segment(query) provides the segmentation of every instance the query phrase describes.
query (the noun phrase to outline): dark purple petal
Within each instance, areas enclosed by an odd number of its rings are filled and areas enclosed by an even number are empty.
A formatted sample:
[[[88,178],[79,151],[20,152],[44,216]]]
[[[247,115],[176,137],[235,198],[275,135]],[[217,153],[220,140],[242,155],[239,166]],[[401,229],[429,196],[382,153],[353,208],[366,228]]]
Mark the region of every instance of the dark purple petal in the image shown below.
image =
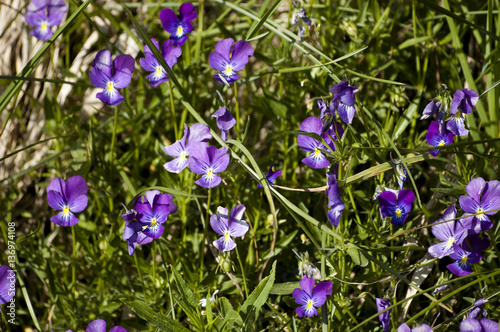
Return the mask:
[[[233,250],[236,246],[236,244],[232,238],[230,237],[225,238],[224,236],[213,242],[214,247],[215,247],[221,252],[225,252]]]
[[[341,102],[337,108],[337,111],[339,115],[339,116],[344,123],[352,124],[352,122],[355,112],[355,106],[349,106],[342,103]]]
[[[392,212],[395,207],[397,204],[397,200],[396,196],[393,192],[389,191],[385,191],[379,195],[379,205],[380,205],[383,216],[386,217],[392,216]]]
[[[104,49],[104,50],[99,51],[93,61],[93,67],[98,69],[104,72],[108,77],[112,77],[111,70],[111,52],[108,50]]]
[[[161,51],[162,55],[167,63],[171,68],[177,63],[177,58],[181,56],[182,52],[181,48],[175,46],[173,41],[172,40],[168,40],[163,43]]]
[[[125,98],[121,95],[117,89],[113,88],[111,89],[107,89],[102,92],[99,93],[95,96],[105,104],[111,106],[115,106],[121,103]]]
[[[343,208],[333,208],[331,209],[327,212],[327,216],[329,221],[334,227],[338,227],[340,221],[341,215],[345,207]]]
[[[296,303],[300,305],[307,305],[307,304],[311,297],[309,294],[300,288],[295,288],[292,293],[292,295],[294,298]]]
[[[88,190],[88,186],[86,182],[82,176],[78,175],[76,176],[70,177],[66,182],[66,198],[69,204],[75,199],[82,195],[86,195]]]
[[[154,225],[150,224],[147,228],[142,231],[144,234],[145,235],[152,238],[153,239],[157,239],[161,236],[164,231],[164,227],[162,224],[158,223]]]
[[[448,265],[447,266],[448,269],[454,274],[458,276],[464,276],[468,275],[473,272],[472,271],[471,265],[468,263],[463,264],[459,261],[455,261],[455,262]]]
[[[230,58],[231,49],[234,42],[235,41],[231,38],[227,38],[220,41],[215,45],[215,51],[219,54],[225,59],[229,62]]]
[[[313,116],[306,118],[302,123],[299,129],[305,132],[315,133],[319,135],[321,135],[321,131],[322,127],[321,120],[316,117]]]
[[[499,330],[499,323],[497,322],[495,322],[485,318],[484,318],[480,320],[480,324],[483,329],[484,332],[498,332]]]
[[[116,326],[112,328],[112,330],[111,328],[109,332],[126,332],[128,331],[124,328],[120,326]]]
[[[181,21],[191,21],[197,18],[197,13],[195,7],[190,3],[185,3],[180,6],[179,10],[180,16]]]
[[[331,281],[321,281],[315,286],[312,297],[314,306],[318,307],[322,306],[325,302],[327,297],[331,295],[332,293],[332,288],[333,286]]]
[[[481,194],[482,194],[485,187],[486,183],[484,179],[480,177],[471,180],[466,186],[466,190],[467,194],[471,197],[477,202],[481,202]]]
[[[329,90],[334,96],[339,94],[339,92],[343,89],[348,86],[348,82],[349,81],[345,80],[329,88]]]
[[[65,198],[66,194],[66,183],[60,178],[54,178],[47,187],[47,192],[50,191],[55,191]]]
[[[390,315],[391,309],[380,314],[379,315],[379,319],[382,324],[383,330],[387,332],[389,329],[390,319]],[[377,298],[376,297],[376,301],[377,311],[380,312],[386,309],[391,305],[389,299]]]
[[[439,110],[441,106],[441,102],[431,101],[425,108],[422,115],[420,119],[421,120],[429,118],[436,114]]]
[[[399,192],[398,197],[398,204],[400,208],[403,208],[405,213],[409,213],[411,210],[411,206],[413,203],[415,199],[415,195],[414,194],[411,190],[407,189],[404,189]]]
[[[132,73],[126,68],[123,69],[119,70],[118,70],[112,78],[112,80],[116,89],[121,89],[127,87],[130,83],[132,77]]]
[[[61,212],[56,215],[51,217],[50,220],[56,224],[65,227],[72,226],[78,223],[79,220],[71,211],[67,213]]]
[[[150,54],[152,54],[152,52],[149,46],[148,45],[144,45],[144,51],[145,55]],[[159,50],[160,50],[160,47],[158,41],[154,38],[152,38],[151,41],[155,47]]]
[[[229,64],[229,60],[223,57],[223,56],[216,52],[212,52],[209,56],[209,63],[212,68],[218,71],[225,71],[227,67]]]
[[[307,157],[301,160],[301,161],[309,167],[315,169],[319,169],[327,167],[331,164],[330,163],[326,158],[320,151],[321,150],[315,150],[317,151],[313,152]]]
[[[458,108],[463,100],[465,95],[463,91],[461,90],[456,90],[450,108],[450,112],[451,114],[455,114],[458,112]]]
[[[52,208],[56,210],[63,210],[67,203],[61,195],[61,194],[55,191],[51,190],[47,192],[47,197],[48,205]]]
[[[125,71],[126,74],[131,75],[133,72],[135,68],[135,61],[133,57],[127,54],[117,56],[113,61],[113,64],[114,74],[116,77],[116,74],[122,72],[120,71]]]
[[[164,30],[170,33],[175,33],[180,23],[180,22],[177,16],[174,12],[174,11],[168,8],[166,8],[161,10],[160,15],[160,19],[163,26]]]
[[[304,290],[309,297],[312,297],[313,292],[313,288],[315,284],[315,280],[313,278],[303,277],[299,282],[302,289],[303,290]]]
[[[483,233],[478,234],[472,233],[467,235],[466,240],[463,245],[466,245],[467,249],[473,252],[479,253],[485,250],[490,246],[491,242],[491,241],[488,235]]]
[[[461,322],[459,326],[460,332],[483,332],[480,323],[475,319],[471,318],[467,318]]]
[[[137,212],[137,213],[136,217],[138,221],[143,220],[146,218],[151,218],[153,214],[153,210],[151,205],[147,200],[143,202],[139,200],[138,199],[135,203],[134,208]]]
[[[234,48],[232,56],[230,61],[234,71],[238,71],[242,70],[247,63],[248,63],[249,57],[253,56],[254,51],[249,42],[241,40],[234,44]]]
[[[0,268],[0,304],[4,304],[11,301],[15,294],[15,290],[9,290],[11,284],[15,286],[17,280],[15,272],[7,265],[1,265]]]
[[[183,35],[182,37],[178,37],[174,34],[173,33],[170,37],[170,39],[174,41],[174,46],[181,46],[187,41],[188,37],[187,35]],[[184,32],[189,32],[192,30],[192,26],[189,24],[182,24],[187,26],[188,27],[184,28]]]
[[[87,332],[107,332],[106,329],[106,322],[102,319],[97,319],[88,324],[86,331]]]
[[[489,209],[496,209],[500,208],[498,205],[499,204],[497,200],[500,196],[500,182],[496,180],[491,180],[493,181],[489,181],[486,185],[486,190],[485,188],[484,194],[481,200],[481,203],[489,206]],[[497,212],[495,212],[491,214],[495,214]]]
[[[227,109],[227,107],[222,107],[212,114],[211,118],[216,118],[217,120],[217,126],[222,130],[228,130],[232,128],[236,123],[235,119],[232,115]]]
[[[69,202],[69,207],[71,211],[71,212],[76,213],[80,212],[84,210],[88,204],[88,197],[85,195],[81,195],[71,200],[73,201]]]
[[[89,73],[89,75],[90,81],[92,85],[98,88],[106,88],[108,84],[111,80],[111,77],[106,74],[106,72],[101,70],[97,68],[92,68]]]

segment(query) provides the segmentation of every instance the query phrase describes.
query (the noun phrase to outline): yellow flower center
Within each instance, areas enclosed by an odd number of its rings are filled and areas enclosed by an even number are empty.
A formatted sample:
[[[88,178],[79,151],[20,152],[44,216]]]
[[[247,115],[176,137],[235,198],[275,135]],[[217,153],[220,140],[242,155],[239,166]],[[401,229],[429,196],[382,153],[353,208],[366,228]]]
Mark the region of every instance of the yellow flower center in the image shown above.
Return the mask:
[[[40,29],[44,32],[48,29],[48,24],[45,20],[42,24]]]
[[[466,262],[467,264],[467,256],[465,255],[461,258],[461,262],[465,264]]]
[[[109,82],[107,86],[107,90],[110,91],[112,91],[114,89],[114,85],[113,82]]]
[[[454,238],[452,237],[453,238],[449,238],[447,242],[447,246],[450,248],[451,248],[454,242]]]
[[[400,217],[402,214],[401,208],[400,210],[398,207],[395,211],[397,217]]]
[[[224,240],[228,240],[226,239],[230,238],[230,232],[228,231],[227,230],[224,234]]]
[[[314,154],[316,156],[320,155],[321,153],[322,152],[318,149],[315,149]]]
[[[68,215],[70,211],[70,210],[69,206],[65,206],[63,209],[63,214]]]
[[[179,157],[182,161],[183,160],[186,159],[187,155],[187,154],[184,150]]]
[[[478,214],[481,215],[485,212],[484,211],[482,208],[478,208],[477,211]]]
[[[438,146],[442,146],[446,144],[445,143],[444,140],[441,140],[438,145]]]
[[[177,38],[178,37],[182,37],[184,33],[183,31],[183,27],[182,26],[178,26],[176,33]]]
[[[313,305],[313,304],[312,300],[309,300],[306,306],[307,306],[308,310],[309,309],[314,306]]]
[[[214,173],[212,168],[210,168],[207,170],[206,177],[207,179],[212,180],[214,177]]]
[[[156,218],[153,218],[151,221],[151,226],[154,227],[157,225],[157,221]]]
[[[233,67],[230,65],[228,65],[225,70],[225,75],[229,76],[231,75],[233,71]]]

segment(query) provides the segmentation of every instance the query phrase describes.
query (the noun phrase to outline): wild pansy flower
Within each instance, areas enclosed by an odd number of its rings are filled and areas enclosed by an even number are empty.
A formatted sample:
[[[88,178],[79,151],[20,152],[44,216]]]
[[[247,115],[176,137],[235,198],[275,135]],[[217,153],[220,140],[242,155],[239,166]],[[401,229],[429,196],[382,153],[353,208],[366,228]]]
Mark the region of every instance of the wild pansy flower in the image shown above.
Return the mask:
[[[342,200],[339,185],[337,181],[338,163],[336,163],[333,172],[327,172],[327,183],[328,187],[326,191],[328,198],[328,205],[327,205],[329,209],[327,214],[329,222],[334,226],[338,227],[342,213],[345,208],[345,205]]]
[[[53,36],[53,32],[51,28],[60,24],[65,15],[68,10],[68,4],[63,0],[32,0],[29,4],[25,16],[26,22],[31,26],[37,28],[30,31],[30,34],[41,40],[48,40]]]
[[[353,119],[355,111],[355,95],[353,95],[359,91],[358,87],[350,86],[349,85],[347,80],[330,87],[329,91],[334,95],[332,102],[335,108],[341,119],[345,123],[352,124]]]
[[[209,127],[201,123],[196,123],[189,127],[185,124],[184,134],[182,138],[171,145],[164,148],[165,153],[176,158],[173,160],[164,164],[164,168],[169,172],[176,173],[180,173],[188,164],[188,157],[190,156],[192,147],[198,145],[208,146],[207,142],[212,139]]]
[[[16,273],[7,265],[0,265],[0,304],[4,304],[10,302],[13,298],[15,294],[16,289],[15,288],[16,280],[17,282]],[[15,287],[10,287],[13,285]]]
[[[274,184],[274,181],[282,174],[282,170],[279,170],[275,172],[272,171],[274,164],[273,164],[269,167],[268,172],[266,178],[269,184]],[[259,182],[257,185],[258,188],[263,188],[263,187]]]
[[[404,323],[401,325],[400,325],[397,331],[398,332],[431,332],[433,331],[431,327],[430,326],[426,324],[422,324],[412,329],[410,329],[408,325]]]
[[[451,103],[450,110],[450,114],[455,114],[459,112],[466,114],[472,113],[472,108],[475,107],[479,99],[478,94],[474,90],[470,89],[463,89],[461,90],[456,90]]]
[[[56,178],[51,181],[47,188],[47,198],[49,206],[54,209],[62,211],[50,218],[51,221],[61,226],[74,226],[79,220],[74,214],[84,210],[88,203],[88,197],[86,196],[88,189],[88,185],[80,175],[69,178],[66,182],[60,178]]]
[[[300,10],[296,11],[293,15],[291,20],[291,24],[294,25],[298,23],[298,34],[301,39],[304,36],[305,28],[301,23],[301,20],[306,26],[311,26],[311,19],[309,18],[305,9],[301,8]]]
[[[426,136],[427,143],[432,146],[439,147],[445,146],[453,143],[453,137],[452,133],[445,129],[444,132],[441,132],[439,122],[435,121],[432,121],[427,133]],[[433,156],[437,156],[440,151],[439,149],[428,151]]]
[[[461,136],[467,136],[469,131],[465,128],[465,118],[463,114],[458,112],[454,115],[453,117],[446,122],[446,129],[454,135]]]
[[[474,303],[474,307],[469,313],[469,318],[473,318],[475,319],[480,315],[481,315],[482,313],[483,317],[487,317],[487,313],[485,309],[482,308],[482,306],[488,302],[490,301],[481,298]]]
[[[482,258],[479,252],[470,251],[458,246],[454,246],[454,252],[448,256],[456,261],[448,265],[447,264],[447,268],[454,274],[458,276],[464,276],[472,273],[472,269],[471,264],[477,264]]]
[[[467,250],[475,252],[480,253],[488,248],[491,244],[491,240],[487,234],[483,232],[475,233],[473,231],[469,231],[467,236],[462,244]],[[465,219],[469,226],[473,218],[469,217]]]
[[[162,23],[164,30],[171,33],[170,39],[174,41],[174,46],[179,46],[183,45],[188,38],[187,34],[193,30],[193,25],[189,22],[197,18],[197,13],[195,7],[190,3],[185,3],[180,6],[179,11],[179,15],[177,16],[174,11],[168,8],[162,9],[160,13],[160,19]]]
[[[450,205],[443,214],[443,218],[437,220],[437,224],[432,226],[432,231],[433,235],[442,241],[441,243],[430,246],[428,249],[429,254],[434,257],[440,259],[453,253],[455,246],[461,245],[467,235],[470,224],[463,220],[455,220],[457,212],[455,205]]]
[[[165,69],[160,64],[153,54],[150,48],[146,44],[144,47],[145,58],[141,58],[139,61],[142,67],[147,71],[153,72],[149,75],[145,77],[150,80],[150,86],[156,87],[162,83],[168,81],[167,73]],[[171,69],[177,62],[177,58],[181,55],[182,51],[180,47],[176,47],[173,40],[169,40],[164,42],[160,48],[159,44],[154,38],[150,40],[159,49],[162,56],[165,60]]]
[[[213,76],[218,82],[231,84],[239,79],[239,76],[235,72],[242,70],[248,62],[249,57],[253,56],[254,51],[249,42],[242,40],[235,43],[232,38],[220,40],[215,46],[215,52],[212,52],[209,56],[209,63],[212,68],[221,72]],[[225,82],[220,77],[224,78]]]
[[[477,233],[481,231],[485,231],[493,227],[493,223],[487,215],[493,215],[497,213],[500,208],[500,182],[496,180],[486,182],[483,178],[480,177],[472,179],[466,187],[466,191],[469,196],[464,195],[460,196],[459,201],[460,206],[464,212],[474,214],[472,221],[472,229]]]
[[[106,321],[102,319],[97,319],[88,324],[86,331],[87,332],[107,332],[106,327]],[[128,331],[124,328],[120,326],[115,326],[108,331],[111,332],[126,332]]]
[[[421,120],[427,119],[433,116],[439,112],[441,108],[442,103],[439,101],[434,101],[434,100],[429,103],[428,103],[424,109],[423,113],[420,119]]]
[[[314,169],[324,168],[330,165],[330,163],[323,154],[323,151],[330,151],[321,142],[311,137],[303,135],[298,135],[297,140],[299,148],[306,152],[310,152],[310,155],[302,160],[303,163]],[[300,129],[305,132],[314,133],[321,136],[332,150],[336,150],[335,145],[328,135],[330,135],[333,139],[337,139],[335,132],[331,129],[324,133],[321,133],[322,127],[321,120],[316,117],[308,117],[301,123]],[[337,130],[340,136],[344,133],[339,125]]]
[[[141,245],[149,243],[154,239],[146,235],[142,231],[143,225],[136,220],[136,216],[137,212],[134,210],[130,210],[130,211],[126,209],[126,213],[120,216],[125,220],[125,226],[122,238],[127,241],[129,255],[133,256],[136,248],[138,244],[142,244]]]
[[[228,215],[228,209],[220,206],[217,209],[217,213],[211,215],[210,220],[211,228],[218,234],[223,236],[213,242],[214,247],[218,249],[221,252],[232,251],[236,246],[236,242],[231,238],[236,237],[243,237],[247,232],[250,226],[242,219],[246,208],[244,205],[237,205],[232,208],[230,213]]]
[[[386,332],[389,330],[390,319],[390,315],[391,309],[379,314],[379,319],[382,324],[383,330]],[[388,308],[391,304],[390,299],[378,298],[376,298],[376,302],[377,312],[380,312]]]
[[[415,199],[414,193],[408,189],[404,189],[400,191],[386,191],[380,194],[378,198],[380,207],[380,210],[383,217],[391,217],[391,223],[397,226],[400,226],[404,223],[408,216],[408,214],[411,210],[411,206]]]
[[[192,172],[203,176],[194,183],[206,188],[212,188],[220,184],[223,179],[215,173],[220,173],[226,169],[229,163],[230,158],[225,147],[218,149],[214,146],[209,146],[198,144],[192,150],[192,155],[189,161],[189,166]]]
[[[97,54],[93,62],[93,67],[90,71],[89,75],[92,85],[98,88],[104,88],[104,91],[97,94],[96,97],[101,100],[104,104],[111,106],[115,106],[121,103],[124,99],[117,89],[121,89],[127,87],[130,83],[135,64],[134,60],[131,56],[126,54],[117,56],[111,63],[111,52],[108,50],[100,50]]]
[[[226,107],[222,107],[212,114],[211,118],[216,118],[216,122],[219,129],[221,129],[221,137],[224,142],[227,140],[229,130],[236,124],[236,120],[235,119]]]
[[[294,298],[296,303],[300,305],[300,307],[296,308],[296,312],[299,317],[307,317],[316,316],[318,313],[316,308],[322,306],[326,302],[327,296],[332,295],[332,286],[333,286],[331,281],[321,281],[315,287],[315,280],[311,278],[305,277],[300,280],[300,284],[301,288],[297,288],[293,290],[292,295]]]
[[[164,230],[163,223],[165,223],[170,213],[173,213],[177,211],[177,207],[175,203],[173,203],[173,195],[169,194],[162,194],[157,190],[153,190],[145,193],[145,195],[141,195],[139,199],[135,203],[134,208],[137,212],[136,218],[142,226],[142,233],[147,236],[156,239],[160,237]]]
[[[499,332],[499,323],[490,320],[485,318],[483,318],[479,321],[473,318],[467,318],[461,322],[459,326],[460,332]]]

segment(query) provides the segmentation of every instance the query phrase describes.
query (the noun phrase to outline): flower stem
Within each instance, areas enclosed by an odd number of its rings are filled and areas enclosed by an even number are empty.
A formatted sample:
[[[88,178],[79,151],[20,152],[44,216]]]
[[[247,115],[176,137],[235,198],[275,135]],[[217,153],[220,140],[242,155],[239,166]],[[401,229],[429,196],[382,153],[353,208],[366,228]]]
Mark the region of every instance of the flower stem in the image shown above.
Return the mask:
[[[153,263],[153,287],[156,288],[156,271],[157,267],[156,258],[157,245],[156,241],[153,241],[152,255]]]
[[[111,169],[113,168],[114,150],[115,143],[116,139],[116,134],[118,115],[118,106],[115,106],[114,119],[113,133],[112,136],[111,146],[110,165]]]
[[[208,189],[208,194],[206,212],[206,216],[204,222],[204,234],[207,247],[209,244],[209,239],[208,230],[210,213],[211,193],[211,188]],[[200,256],[200,267],[201,265],[200,274],[200,280],[202,280],[203,276],[204,259],[204,255],[202,254]],[[201,254],[203,251],[203,240],[200,246],[200,250]]]
[[[236,118],[236,129],[238,135],[240,132],[240,117],[239,110],[238,95],[237,84],[238,83],[234,82],[234,90],[235,100]]]
[[[71,227],[72,233],[72,256],[73,260],[72,269],[72,286],[73,290],[75,290],[76,276],[75,259],[76,261],[76,244],[75,227]]]
[[[172,317],[174,321],[176,319],[175,314],[174,305],[173,301],[171,288],[170,284],[169,277],[168,269],[166,264],[166,260],[164,256],[163,252],[161,248],[161,244],[159,244],[159,249],[163,264],[165,269],[166,279],[169,291],[169,298],[170,298]]]
[[[176,121],[176,117],[175,110],[173,95],[173,90],[171,80],[168,80],[169,87],[170,91],[170,105],[172,116],[172,121],[174,128],[175,137],[176,139],[180,139],[179,135],[178,134],[178,129]]]
[[[241,271],[244,285],[244,287],[246,298],[248,298],[248,288],[247,286],[245,273],[244,269],[240,256],[239,252],[237,247],[235,247],[236,252],[238,261],[240,266]]]

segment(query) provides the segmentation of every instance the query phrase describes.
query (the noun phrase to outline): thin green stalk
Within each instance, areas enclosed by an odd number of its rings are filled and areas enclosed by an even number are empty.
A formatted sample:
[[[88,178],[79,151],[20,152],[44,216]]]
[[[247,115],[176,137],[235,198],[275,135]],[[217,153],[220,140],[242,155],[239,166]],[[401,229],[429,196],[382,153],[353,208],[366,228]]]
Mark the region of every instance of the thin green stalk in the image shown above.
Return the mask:
[[[207,247],[209,244],[209,238],[208,231],[210,214],[211,194],[211,188],[208,189],[208,194],[206,212],[206,217],[204,221],[204,234]],[[200,267],[201,265],[200,272],[200,280],[204,279],[203,278],[204,257],[204,255],[202,254],[200,256]],[[200,250],[201,254],[203,251],[203,240],[200,244]]]
[[[234,82],[234,90],[235,100],[236,118],[236,128],[238,135],[240,132],[240,117],[239,110],[238,95],[237,84],[238,83]]]
[[[153,278],[152,283],[154,288],[156,288],[156,274],[157,264],[156,259],[157,245],[156,241],[153,241],[152,255],[153,265]]]
[[[73,260],[72,269],[72,289],[75,290],[76,276],[75,259],[76,261],[76,244],[75,227],[71,227],[72,233],[72,256]]]
[[[171,80],[168,80],[169,87],[170,91],[170,105],[172,116],[172,121],[174,128],[175,137],[176,139],[180,139],[178,132],[178,129],[176,119],[175,109],[173,95],[173,90]]]
[[[201,46],[202,35],[203,29],[203,24],[204,12],[203,14],[204,8],[204,0],[200,0],[199,2],[198,15],[198,29],[196,37],[195,48],[195,62],[198,63],[200,62]]]
[[[322,331],[324,332],[328,332],[328,308],[327,301],[325,301],[325,302],[322,306],[321,312],[322,316]],[[323,279],[326,277],[326,260],[325,253],[323,250],[321,253],[321,275]],[[321,238],[322,248],[326,248],[327,246],[326,242],[327,240],[327,233],[323,232]]]
[[[247,286],[245,273],[244,269],[240,256],[239,252],[237,247],[236,246],[235,251],[236,249],[237,259],[239,263],[242,275],[244,285],[244,289],[246,297],[247,299],[248,297],[248,288]]]
[[[116,133],[118,117],[118,106],[115,106],[114,119],[114,123],[113,130],[112,139],[111,143],[110,168],[113,169],[114,149],[116,137]]]
[[[144,281],[142,273],[137,259],[137,255],[134,254],[134,259],[137,271],[139,275],[139,276],[144,288],[144,292],[146,292],[146,285]]]
[[[169,296],[171,308],[172,316],[173,320],[177,319],[176,318],[175,315],[174,304],[172,296],[171,286],[170,285],[168,269],[166,264],[166,260],[164,256],[164,254],[161,248],[161,244],[159,244],[159,249],[162,260],[163,265],[165,270],[166,279],[168,287],[169,292]]]

